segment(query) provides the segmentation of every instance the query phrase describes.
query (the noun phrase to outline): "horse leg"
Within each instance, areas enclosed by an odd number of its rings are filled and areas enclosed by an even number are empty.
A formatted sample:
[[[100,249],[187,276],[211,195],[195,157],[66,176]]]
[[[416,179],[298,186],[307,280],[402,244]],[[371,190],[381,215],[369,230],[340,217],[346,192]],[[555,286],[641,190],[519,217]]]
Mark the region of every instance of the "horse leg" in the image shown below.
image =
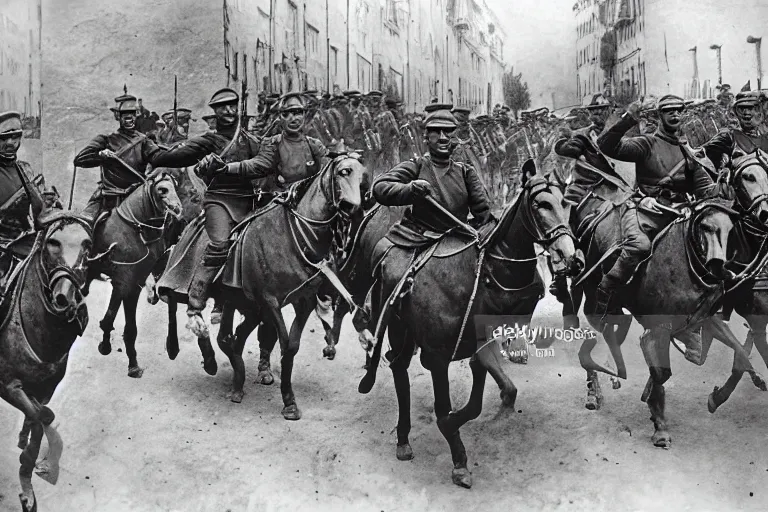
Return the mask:
[[[434,407],[438,428],[450,446],[454,467],[452,471],[452,480],[454,484],[470,489],[472,485],[472,478],[467,466],[467,457],[465,448],[461,440],[456,420],[451,417],[451,404],[448,373],[448,361],[432,361],[426,365],[422,354],[422,364],[430,370],[432,378],[435,399]],[[473,367],[473,378],[476,374]],[[473,384],[473,393],[476,388]],[[475,367],[481,366],[475,363]]]
[[[245,379],[245,368],[242,355],[245,343],[251,333],[258,324],[258,318],[250,314],[246,314],[244,320],[236,329],[231,349],[230,361],[234,372],[233,376],[231,402],[240,403],[244,395],[243,387]],[[228,308],[224,308],[226,312]]]
[[[404,461],[413,459],[413,451],[409,443],[409,434],[411,429],[410,406],[410,384],[408,371],[414,352],[414,344],[406,338],[404,330],[394,325],[390,330],[390,343],[393,347],[398,347],[397,353],[390,365],[393,376],[398,405],[397,441],[396,456],[398,460]]]
[[[714,316],[710,319],[710,323],[713,329],[714,336],[734,351],[734,358],[733,371],[748,372],[753,383],[759,390],[768,391],[768,386],[764,378],[756,372],[749,360],[748,352],[742,347],[729,327],[722,318]]]
[[[589,410],[599,410],[602,406],[604,397],[600,386],[598,373],[594,370],[587,370],[587,396],[585,402],[585,408]]]
[[[735,353],[731,374],[724,385],[722,387],[716,386],[708,398],[708,409],[710,413],[714,413],[721,405],[727,401],[745,372],[739,367],[738,360],[738,354]],[[765,361],[768,354],[768,349],[765,338],[766,319],[761,316],[748,315],[746,318],[750,328],[743,348],[746,354],[750,354],[752,349],[753,344],[758,347],[758,351]],[[762,355],[765,351],[766,356]]]
[[[641,347],[650,372],[649,378],[641,398],[642,402],[647,402],[654,425],[654,433],[651,440],[655,446],[669,449],[671,445],[671,437],[667,429],[665,414],[665,394],[664,383],[672,376],[669,353],[671,338],[669,329],[661,327],[655,327],[645,332],[641,338]]]
[[[499,387],[500,391],[500,397],[504,406],[514,408],[515,403],[518,390],[503,368],[503,360],[501,352],[495,343],[489,343],[482,341],[483,345],[474,355],[473,360],[476,359],[493,378]]]
[[[116,317],[123,299],[113,286],[108,307],[108,308],[103,319],[101,320],[99,325],[103,332],[102,342],[98,346],[99,352],[103,355],[107,355],[111,353],[110,333],[114,328],[114,321]]]
[[[22,452],[19,459],[20,463],[19,476],[22,491],[19,496],[23,511],[37,511],[37,506],[36,499],[32,483],[32,475],[36,465],[37,458],[39,454],[44,429],[42,423],[38,422],[32,422],[30,441],[28,445]]]
[[[140,293],[134,293],[126,297],[123,302],[125,321],[125,325],[123,335],[124,344],[129,361],[128,376],[134,378],[141,378],[144,370],[138,365],[135,344],[137,337],[136,311]]]
[[[280,334],[281,350],[281,393],[283,398],[284,406],[282,413],[285,419],[290,420],[299,420],[301,417],[301,412],[297,405],[291,382],[294,358],[300,347],[300,341],[302,332],[311,312],[314,308],[307,299],[300,299],[294,302],[295,317],[293,322],[287,339],[283,338],[281,328],[278,323],[278,333]]]
[[[270,385],[274,383],[274,377],[271,371],[270,357],[278,338],[277,330],[272,323],[266,320],[258,327],[258,332],[257,336],[259,341],[260,353],[260,358],[258,366],[258,374],[255,382],[265,385]]]
[[[580,287],[572,287],[570,291],[570,301],[566,300],[563,305],[563,309],[564,329],[578,329],[580,326],[580,322],[578,316],[578,312],[580,308],[583,297],[583,289]]]
[[[333,320],[333,325],[327,327],[323,321],[323,325],[325,329],[325,339],[327,346],[323,348],[323,356],[330,360],[334,360],[336,353],[336,346],[339,340],[344,317],[350,312],[348,304],[344,300],[340,300],[334,311]]]
[[[218,368],[214,350],[211,343],[209,331],[203,336],[198,336],[198,344],[201,354],[203,357],[202,365],[206,373],[212,376],[216,376]]]
[[[168,332],[166,340],[166,351],[170,360],[175,360],[180,350],[179,347],[177,327],[177,309],[178,303],[171,293],[168,298],[167,306],[168,310]]]
[[[25,417],[22,428],[19,433],[18,438],[18,443],[17,445],[19,449],[25,449],[28,443],[30,433],[31,423],[25,415]]]
[[[231,360],[232,356],[232,348],[234,344],[234,337],[233,330],[235,309],[231,307],[227,304],[224,308],[221,314],[219,331],[217,337],[217,343],[221,351]]]

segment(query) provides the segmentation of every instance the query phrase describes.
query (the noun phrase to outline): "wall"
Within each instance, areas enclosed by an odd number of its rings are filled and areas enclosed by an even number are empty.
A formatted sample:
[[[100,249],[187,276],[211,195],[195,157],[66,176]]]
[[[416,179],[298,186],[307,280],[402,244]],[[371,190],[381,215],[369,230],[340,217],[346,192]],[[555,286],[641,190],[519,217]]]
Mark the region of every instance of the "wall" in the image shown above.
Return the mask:
[[[3,0],[0,10],[0,111],[15,110],[26,116],[39,117],[40,106],[40,0]]]

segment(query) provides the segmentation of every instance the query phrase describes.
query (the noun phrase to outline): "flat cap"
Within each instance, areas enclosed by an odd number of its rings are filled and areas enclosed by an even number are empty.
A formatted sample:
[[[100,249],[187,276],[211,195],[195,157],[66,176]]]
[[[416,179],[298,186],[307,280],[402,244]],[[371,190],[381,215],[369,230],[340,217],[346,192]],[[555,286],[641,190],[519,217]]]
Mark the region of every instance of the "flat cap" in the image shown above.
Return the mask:
[[[453,114],[458,113],[463,113],[468,115],[471,114],[471,109],[467,107],[465,107],[457,106],[452,109]]]
[[[7,138],[22,135],[23,132],[21,122],[21,114],[14,111],[0,112],[0,138]]]
[[[659,99],[657,106],[657,110],[661,111],[666,110],[681,109],[685,109],[685,101],[678,96],[669,94],[671,95],[666,95]]]
[[[343,92],[343,95],[347,97],[352,97],[361,96],[361,94],[359,91],[355,90],[348,90]]]
[[[428,114],[440,110],[446,110],[450,112],[453,108],[453,104],[443,103],[430,103],[424,107],[424,112]]]
[[[236,91],[229,88],[222,88],[214,93],[209,101],[208,106],[213,107],[233,103],[237,103],[239,100],[239,96]]]
[[[425,121],[425,129],[438,129],[440,128],[453,129],[457,128],[457,123],[454,116],[449,109],[438,109],[429,113]]]
[[[382,97],[383,95],[384,94],[380,91],[376,90],[372,90],[366,94],[368,95],[366,96],[373,97]]]
[[[734,103],[734,107],[753,106],[758,106],[760,99],[760,94],[757,92],[752,92],[746,91],[744,92],[740,92],[736,94]]]
[[[283,95],[279,100],[279,110],[283,111],[300,109],[304,109],[306,105],[304,97],[302,93],[293,92]]]
[[[208,114],[203,116],[202,115],[202,120],[205,121],[216,119],[216,115],[214,114]]]

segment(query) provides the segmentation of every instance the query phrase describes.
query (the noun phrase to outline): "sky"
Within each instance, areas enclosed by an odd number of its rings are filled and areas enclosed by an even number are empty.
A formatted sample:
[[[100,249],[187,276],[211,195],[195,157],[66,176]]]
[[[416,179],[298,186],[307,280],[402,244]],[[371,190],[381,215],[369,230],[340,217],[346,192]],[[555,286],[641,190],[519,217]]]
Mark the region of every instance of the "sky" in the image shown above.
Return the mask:
[[[512,66],[516,74],[521,72],[531,91],[532,108],[543,106],[552,108],[552,96],[554,92],[556,108],[562,108],[577,103],[575,87],[575,41],[573,5],[575,0],[485,0],[487,5],[494,11],[507,35],[507,41],[505,45],[505,60],[508,67]]]

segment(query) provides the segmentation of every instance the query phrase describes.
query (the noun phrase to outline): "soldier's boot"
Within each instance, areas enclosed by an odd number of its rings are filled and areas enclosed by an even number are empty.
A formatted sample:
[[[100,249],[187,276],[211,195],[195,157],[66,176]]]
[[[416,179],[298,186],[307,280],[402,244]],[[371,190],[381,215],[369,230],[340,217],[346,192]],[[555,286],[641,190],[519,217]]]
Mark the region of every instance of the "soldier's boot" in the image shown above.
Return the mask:
[[[610,317],[614,317],[623,314],[622,309],[615,299],[615,291],[611,288],[606,287],[602,282],[596,289],[595,316],[599,316],[600,328],[601,332],[610,322]]]
[[[98,189],[90,198],[85,208],[81,211],[80,215],[86,218],[91,229],[93,231],[97,219],[102,210],[102,201],[100,192]],[[101,281],[110,281],[109,277],[103,274],[100,274],[94,278]]]

